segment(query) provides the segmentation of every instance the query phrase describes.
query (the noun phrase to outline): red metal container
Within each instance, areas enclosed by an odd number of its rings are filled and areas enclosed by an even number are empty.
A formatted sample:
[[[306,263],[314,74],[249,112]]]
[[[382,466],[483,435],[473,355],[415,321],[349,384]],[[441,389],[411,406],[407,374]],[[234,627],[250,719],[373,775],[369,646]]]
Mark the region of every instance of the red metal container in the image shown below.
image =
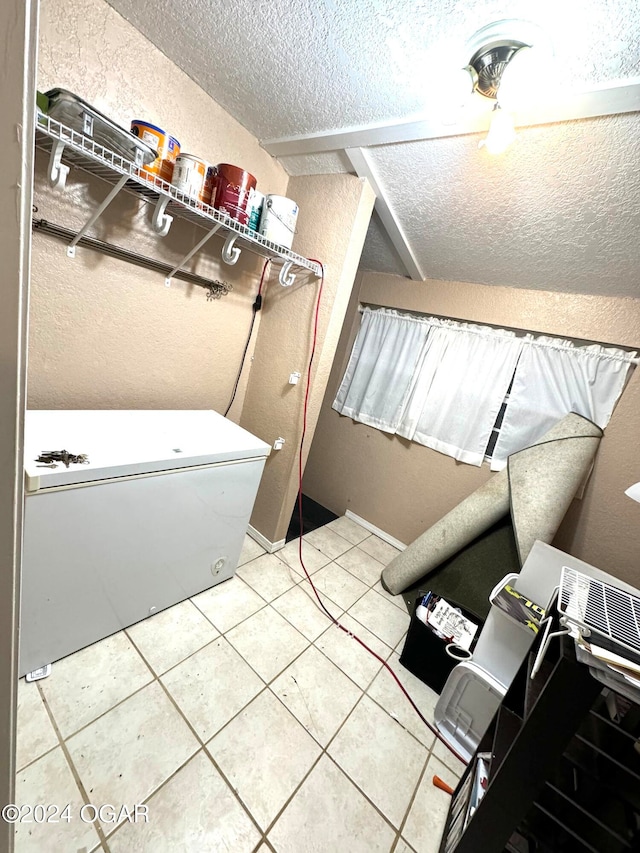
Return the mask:
[[[256,178],[249,173],[235,166],[228,164],[219,164],[212,169],[213,174],[212,197],[212,206],[228,216],[244,225],[248,224],[248,216],[247,207],[251,190],[256,188]]]

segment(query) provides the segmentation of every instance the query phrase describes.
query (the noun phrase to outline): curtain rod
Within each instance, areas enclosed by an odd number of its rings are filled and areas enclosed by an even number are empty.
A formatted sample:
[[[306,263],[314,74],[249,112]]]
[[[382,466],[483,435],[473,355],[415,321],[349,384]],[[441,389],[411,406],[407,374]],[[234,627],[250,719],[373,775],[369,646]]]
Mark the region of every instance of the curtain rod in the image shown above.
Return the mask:
[[[90,237],[84,236],[79,240],[77,245],[82,246],[112,257],[132,263],[138,266],[159,272],[166,276],[173,271],[172,265],[163,263],[152,258],[110,243]],[[177,270],[172,276],[207,289],[214,299],[228,293],[233,288],[229,284],[216,280],[211,280],[197,274],[182,270]],[[40,219],[32,218],[32,230],[69,242],[76,236],[76,232],[62,226]]]
[[[527,337],[522,337],[503,329],[496,327],[490,327],[485,324],[446,318],[441,318],[430,315],[416,316],[412,313],[404,313],[398,309],[381,306],[377,307],[359,304],[358,311],[361,315],[365,311],[372,313],[388,313],[426,325],[440,325],[451,328],[458,326],[462,330],[465,326],[476,325],[485,326],[489,330],[485,332],[474,329],[468,329],[471,333],[492,335],[507,340],[519,341],[525,344],[568,352],[578,353],[585,350],[591,345],[601,346],[607,349],[607,345],[595,341],[591,344],[584,345],[574,344],[570,347],[539,341],[535,336],[536,334],[546,337],[553,337],[559,341],[568,340],[555,335],[546,335],[522,330]],[[639,366],[640,358],[632,356],[622,349],[623,355],[615,355],[608,353],[589,353],[600,358],[608,358]],[[502,336],[500,332],[506,333]],[[621,348],[613,346],[617,349]]]

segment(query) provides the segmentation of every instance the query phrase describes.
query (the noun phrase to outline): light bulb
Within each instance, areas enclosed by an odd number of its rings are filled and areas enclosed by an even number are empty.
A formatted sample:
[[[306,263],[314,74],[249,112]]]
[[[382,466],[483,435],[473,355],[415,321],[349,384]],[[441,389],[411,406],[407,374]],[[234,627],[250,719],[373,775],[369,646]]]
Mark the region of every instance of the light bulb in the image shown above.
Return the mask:
[[[501,106],[508,110],[517,111],[533,104],[544,97],[545,93],[540,85],[540,80],[544,79],[545,51],[531,47],[525,46],[518,50],[508,63],[502,74],[498,92],[498,96]]]
[[[479,147],[486,147],[490,154],[499,154],[505,151],[508,146],[514,141],[516,135],[513,120],[511,114],[503,110],[497,105],[493,112],[489,130],[486,138],[479,143]]]

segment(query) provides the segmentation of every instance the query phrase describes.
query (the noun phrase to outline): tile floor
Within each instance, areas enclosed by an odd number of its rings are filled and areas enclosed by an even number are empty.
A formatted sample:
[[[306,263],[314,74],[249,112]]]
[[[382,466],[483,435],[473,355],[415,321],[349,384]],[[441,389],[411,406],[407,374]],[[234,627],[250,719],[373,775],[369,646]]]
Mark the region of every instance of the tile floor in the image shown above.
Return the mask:
[[[449,797],[430,783],[434,773],[454,785],[462,767],[420,721],[386,670],[319,610],[298,561],[297,540],[271,556],[247,536],[236,577],[54,664],[50,678],[19,686],[17,803],[71,805],[57,822],[16,824],[17,853],[88,853],[95,850],[116,853],[269,853],[390,853],[437,853]],[[428,717],[437,696],[398,663],[409,620],[402,598],[389,596],[379,584],[380,571],[396,552],[392,547],[345,517],[304,536],[303,556],[327,608],[389,663]],[[114,806],[95,816],[86,804]]]

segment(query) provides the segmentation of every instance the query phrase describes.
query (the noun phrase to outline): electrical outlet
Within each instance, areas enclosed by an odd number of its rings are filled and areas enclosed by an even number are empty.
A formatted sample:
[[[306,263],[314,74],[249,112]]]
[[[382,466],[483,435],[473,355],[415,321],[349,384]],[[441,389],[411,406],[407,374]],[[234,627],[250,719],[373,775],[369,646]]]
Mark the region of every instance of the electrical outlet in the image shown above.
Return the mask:
[[[281,450],[285,443],[285,438],[281,437],[279,437],[274,441],[273,448],[275,450]]]

